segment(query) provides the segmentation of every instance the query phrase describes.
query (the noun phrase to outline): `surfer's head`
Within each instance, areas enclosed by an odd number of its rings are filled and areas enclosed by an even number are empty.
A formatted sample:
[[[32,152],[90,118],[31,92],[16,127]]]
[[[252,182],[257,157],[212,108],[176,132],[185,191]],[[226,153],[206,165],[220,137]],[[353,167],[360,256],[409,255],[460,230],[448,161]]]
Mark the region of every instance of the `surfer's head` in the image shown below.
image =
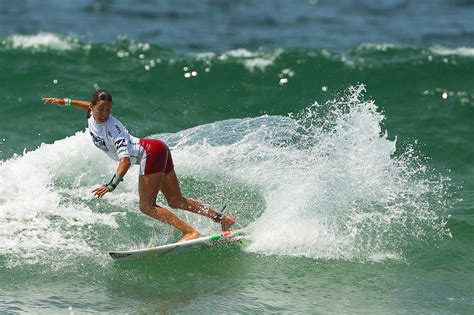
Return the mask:
[[[105,90],[96,90],[92,96],[91,105],[88,110],[87,117],[88,119],[92,115],[97,123],[101,123],[107,121],[111,113],[112,109],[112,95]]]

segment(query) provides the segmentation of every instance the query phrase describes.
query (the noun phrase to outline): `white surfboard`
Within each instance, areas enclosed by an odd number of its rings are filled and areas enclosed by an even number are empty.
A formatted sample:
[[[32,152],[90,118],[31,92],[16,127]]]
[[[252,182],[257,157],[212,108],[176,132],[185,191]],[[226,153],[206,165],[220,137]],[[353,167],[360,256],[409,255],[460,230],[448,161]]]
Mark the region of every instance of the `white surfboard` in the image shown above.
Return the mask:
[[[243,232],[239,231],[228,231],[222,233],[198,238],[193,240],[153,247],[141,249],[118,251],[113,251],[109,252],[110,256],[115,259],[146,257],[158,257],[180,253],[204,246],[209,246],[226,243],[234,241],[240,241],[243,237]]]

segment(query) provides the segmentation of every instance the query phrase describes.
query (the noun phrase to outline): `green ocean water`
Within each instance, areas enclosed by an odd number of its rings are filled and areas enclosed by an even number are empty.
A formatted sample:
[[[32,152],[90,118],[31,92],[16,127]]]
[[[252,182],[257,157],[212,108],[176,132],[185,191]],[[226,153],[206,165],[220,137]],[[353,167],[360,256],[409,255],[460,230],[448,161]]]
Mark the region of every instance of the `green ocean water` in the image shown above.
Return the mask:
[[[472,48],[420,47],[366,44],[338,53],[320,49],[302,48],[235,50],[219,53],[179,53],[167,48],[123,38],[110,43],[90,43],[74,38],[45,33],[36,35],[6,37],[0,44],[0,161],[0,281],[1,285],[0,308],[1,313],[97,312],[126,313],[403,313],[470,314],[473,308],[474,145],[474,53]],[[170,242],[180,237],[175,231],[142,215],[138,210],[137,169],[132,170],[118,189],[100,201],[90,195],[93,186],[108,181],[116,165],[94,147],[85,130],[85,114],[77,109],[41,104],[41,97],[68,97],[88,100],[95,88],[106,88],[114,97],[113,112],[135,136],[161,138],[170,145],[183,193],[219,207],[225,204],[248,232],[250,245],[211,248],[155,261],[117,262],[109,258],[106,251]],[[217,226],[205,219],[176,210],[178,214],[206,234],[218,231]]]

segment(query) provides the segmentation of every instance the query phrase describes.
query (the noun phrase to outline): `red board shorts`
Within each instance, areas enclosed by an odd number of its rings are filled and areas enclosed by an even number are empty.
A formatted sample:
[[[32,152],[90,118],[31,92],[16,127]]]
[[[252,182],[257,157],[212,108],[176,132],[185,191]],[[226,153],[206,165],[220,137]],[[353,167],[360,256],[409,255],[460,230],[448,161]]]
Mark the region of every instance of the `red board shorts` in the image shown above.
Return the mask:
[[[168,147],[163,141],[154,139],[140,139],[140,145],[144,148],[144,152],[140,164],[140,175],[147,175],[157,173],[163,173],[167,174],[172,171],[174,167],[170,151]]]

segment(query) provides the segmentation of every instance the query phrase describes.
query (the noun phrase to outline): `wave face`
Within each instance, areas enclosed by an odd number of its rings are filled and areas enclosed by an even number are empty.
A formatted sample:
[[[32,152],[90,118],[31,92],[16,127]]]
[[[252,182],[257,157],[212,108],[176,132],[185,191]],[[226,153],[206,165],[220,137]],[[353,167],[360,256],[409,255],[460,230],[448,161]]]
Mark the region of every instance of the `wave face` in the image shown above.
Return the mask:
[[[48,32],[29,34],[19,32],[2,38],[0,46],[0,92],[0,257],[2,292],[0,311],[34,313],[40,310],[123,312],[190,312],[207,308],[224,313],[264,310],[309,313],[389,313],[396,309],[425,313],[448,312],[467,313],[472,303],[469,276],[472,268],[472,221],[474,181],[472,134],[474,115],[473,49],[466,45],[431,45],[420,48],[412,45],[360,43],[338,51],[312,47],[240,49],[203,49],[199,53],[126,37],[111,41],[90,41],[82,37]],[[138,209],[137,168],[133,168],[118,189],[99,201],[91,196],[92,188],[109,180],[117,166],[93,146],[85,129],[85,114],[76,109],[41,104],[41,97],[54,96],[88,100],[95,88],[105,88],[114,95],[114,113],[135,136],[161,138],[170,145],[183,193],[220,208],[225,203],[249,234],[250,246],[213,248],[160,261],[142,261],[118,265],[107,256],[107,250],[163,244],[178,239],[178,232],[141,214]],[[205,234],[218,232],[218,226],[204,218],[177,210],[177,214]],[[208,296],[195,290],[202,287],[213,288]],[[314,304],[314,291],[320,298]]]
[[[175,133],[156,135],[170,143],[178,172],[199,182],[193,188],[213,203],[229,203],[243,225],[249,225],[251,244],[248,251],[268,255],[302,256],[317,259],[348,259],[377,260],[387,258],[402,259],[406,249],[413,249],[414,244],[434,241],[450,234],[445,218],[449,202],[447,194],[449,178],[436,175],[411,146],[397,151],[396,144],[381,127],[384,117],[373,101],[363,100],[364,85],[349,88],[341,98],[322,104],[316,103],[297,113],[286,116],[261,116],[253,118],[233,119],[202,125]],[[138,232],[134,226],[135,215],[126,216],[127,210],[137,212],[136,169],[129,175],[124,187],[104,202],[90,202],[90,187],[95,183],[105,182],[115,166],[91,145],[86,133],[80,132],[75,135],[5,161],[0,166],[0,181],[10,184],[2,186],[0,212],[5,225],[3,238],[10,240],[2,244],[1,253],[10,257],[9,264],[23,263],[34,264],[51,258],[51,252],[62,251],[62,256],[98,255],[104,248],[96,243],[96,239],[111,240],[123,239]],[[206,231],[208,223],[198,218],[187,218]],[[244,192],[228,196],[224,192],[233,187]],[[165,235],[167,228],[154,228],[156,235]],[[118,229],[117,216],[122,217],[121,224],[131,228]],[[223,194],[213,194],[213,185],[217,185]],[[123,211],[110,211],[114,207]]]

